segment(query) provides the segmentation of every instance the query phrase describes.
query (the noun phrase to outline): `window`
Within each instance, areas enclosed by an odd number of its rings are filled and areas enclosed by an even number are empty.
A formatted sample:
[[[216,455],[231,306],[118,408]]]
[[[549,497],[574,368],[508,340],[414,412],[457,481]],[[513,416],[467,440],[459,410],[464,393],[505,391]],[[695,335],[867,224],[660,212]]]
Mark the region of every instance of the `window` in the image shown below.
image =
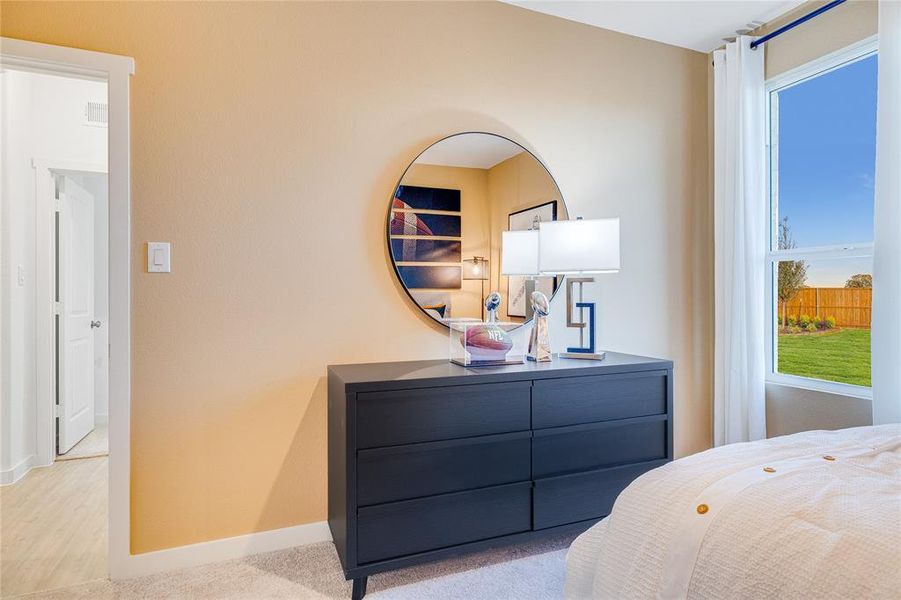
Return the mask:
[[[875,39],[836,53],[768,82],[770,237],[767,258],[767,294],[769,305],[767,323],[768,381],[859,396],[870,396],[870,342],[876,122],[877,55]]]

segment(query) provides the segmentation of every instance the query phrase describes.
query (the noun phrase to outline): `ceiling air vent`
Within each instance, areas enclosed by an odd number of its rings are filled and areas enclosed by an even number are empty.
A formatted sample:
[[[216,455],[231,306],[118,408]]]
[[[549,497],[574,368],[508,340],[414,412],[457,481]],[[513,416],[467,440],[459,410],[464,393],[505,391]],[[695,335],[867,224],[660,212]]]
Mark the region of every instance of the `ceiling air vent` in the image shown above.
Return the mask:
[[[85,126],[102,127],[108,127],[108,103],[92,102],[88,102],[85,107]]]

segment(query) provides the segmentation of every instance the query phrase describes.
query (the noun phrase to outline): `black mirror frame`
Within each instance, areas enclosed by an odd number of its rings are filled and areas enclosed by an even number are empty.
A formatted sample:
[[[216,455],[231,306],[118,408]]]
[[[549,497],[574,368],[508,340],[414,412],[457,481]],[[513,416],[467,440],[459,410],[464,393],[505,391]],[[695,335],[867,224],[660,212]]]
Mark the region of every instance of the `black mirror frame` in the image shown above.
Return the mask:
[[[445,328],[450,328],[447,324],[436,319],[427,313],[418,303],[404,283],[397,266],[391,246],[390,224],[394,199],[401,184],[410,168],[414,165],[421,155],[436,145],[454,137],[473,134],[493,136],[507,141],[521,148],[540,164],[556,187],[563,209],[569,214],[568,208],[559,185],[546,165],[531,151],[522,144],[503,135],[482,131],[465,131],[442,137],[429,145],[417,154],[404,170],[392,189],[392,194],[389,199],[387,214],[385,221],[385,237],[387,253],[389,257],[394,275],[410,301],[429,321]],[[564,277],[560,277],[555,289],[549,301],[553,300],[565,285]],[[531,318],[516,326],[515,330],[526,325],[533,320]]]

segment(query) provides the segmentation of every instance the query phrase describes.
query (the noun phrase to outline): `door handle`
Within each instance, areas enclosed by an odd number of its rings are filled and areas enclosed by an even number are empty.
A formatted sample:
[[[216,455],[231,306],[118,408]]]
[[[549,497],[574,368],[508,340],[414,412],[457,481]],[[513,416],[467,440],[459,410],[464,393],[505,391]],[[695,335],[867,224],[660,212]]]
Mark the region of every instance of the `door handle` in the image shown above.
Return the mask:
[[[97,320],[98,321],[91,321],[90,326],[92,329],[95,328],[99,328],[101,325],[101,321]]]

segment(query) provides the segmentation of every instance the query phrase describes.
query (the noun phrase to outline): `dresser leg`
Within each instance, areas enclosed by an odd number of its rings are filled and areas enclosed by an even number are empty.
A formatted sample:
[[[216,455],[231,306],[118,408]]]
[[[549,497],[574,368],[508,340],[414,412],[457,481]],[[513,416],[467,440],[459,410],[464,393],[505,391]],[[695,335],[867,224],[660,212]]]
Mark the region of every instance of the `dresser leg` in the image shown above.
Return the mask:
[[[361,577],[353,579],[352,600],[362,600],[366,593],[368,577]]]

